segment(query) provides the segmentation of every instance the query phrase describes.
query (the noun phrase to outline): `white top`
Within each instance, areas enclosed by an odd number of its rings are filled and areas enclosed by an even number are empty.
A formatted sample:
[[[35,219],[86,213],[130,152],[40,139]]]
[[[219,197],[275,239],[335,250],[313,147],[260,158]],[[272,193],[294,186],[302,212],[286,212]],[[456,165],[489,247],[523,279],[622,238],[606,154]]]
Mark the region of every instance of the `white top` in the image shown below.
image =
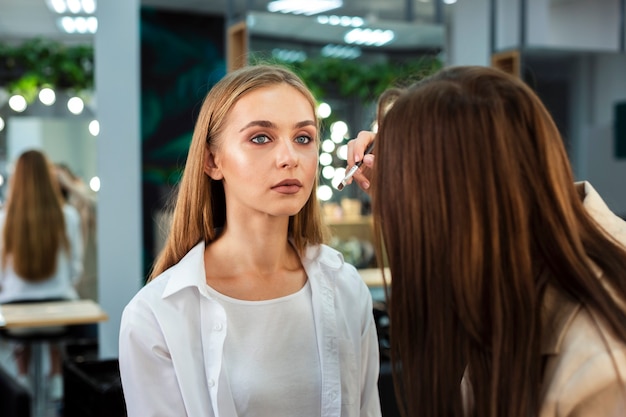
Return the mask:
[[[78,297],[75,287],[82,273],[83,267],[83,249],[79,215],[76,209],[69,205],[64,205],[63,209],[66,231],[70,247],[68,252],[61,248],[57,256],[57,268],[54,274],[47,280],[35,283],[26,282],[13,271],[10,256],[6,267],[0,267],[0,304],[13,301],[26,300],[61,299],[77,299]],[[3,232],[6,214],[4,211],[0,211],[0,236]],[[0,238],[0,249],[2,244],[2,239]]]
[[[275,299],[260,301],[245,301],[232,298],[221,294],[209,287],[209,291],[222,305],[226,313],[228,331],[224,344],[224,363],[236,409],[239,417],[268,416],[278,417],[309,416],[319,416],[321,411],[321,372],[315,332],[315,326],[311,299],[312,295],[308,280],[301,290],[293,294]]]
[[[231,330],[226,311],[209,291],[205,280],[204,242],[200,242],[178,263],[144,286],[127,305],[122,315],[120,330],[119,363],[128,417],[184,416],[195,417],[236,417],[237,413],[224,362],[225,340]],[[310,284],[317,352],[319,356],[321,381],[321,417],[381,416],[377,384],[379,369],[379,350],[369,290],[354,267],[345,263],[339,252],[325,245],[309,247],[301,260]],[[278,357],[284,353],[281,345],[272,344]],[[260,368],[254,367],[249,370],[263,378]],[[287,390],[280,395],[289,396],[291,391]]]

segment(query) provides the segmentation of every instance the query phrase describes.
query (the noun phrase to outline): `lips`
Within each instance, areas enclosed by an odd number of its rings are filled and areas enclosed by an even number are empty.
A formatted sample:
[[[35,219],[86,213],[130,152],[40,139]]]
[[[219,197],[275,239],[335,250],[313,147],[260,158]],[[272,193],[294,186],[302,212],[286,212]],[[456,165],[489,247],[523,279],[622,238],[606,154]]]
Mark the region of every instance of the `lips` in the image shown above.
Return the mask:
[[[294,194],[298,192],[302,187],[302,183],[295,179],[288,179],[280,182],[272,186],[272,190],[284,194]]]

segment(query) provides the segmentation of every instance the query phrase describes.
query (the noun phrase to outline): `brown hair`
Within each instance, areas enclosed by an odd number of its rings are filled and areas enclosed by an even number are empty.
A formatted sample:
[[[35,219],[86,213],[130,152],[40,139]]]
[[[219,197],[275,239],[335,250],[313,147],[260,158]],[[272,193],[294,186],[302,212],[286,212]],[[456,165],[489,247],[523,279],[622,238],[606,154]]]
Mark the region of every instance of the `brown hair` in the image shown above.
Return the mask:
[[[626,300],[626,252],[600,229],[585,210],[576,191],[570,165],[558,129],[538,97],[522,81],[500,71],[484,67],[449,67],[403,91],[393,90],[382,96],[372,194],[374,221],[384,244],[393,281],[390,292],[391,351],[400,405],[405,415],[427,417],[468,415],[525,417],[537,414],[542,376],[540,311],[547,283],[568,297],[597,311],[620,339],[626,341],[626,313],[609,294],[593,270],[593,263],[604,272],[603,280],[620,297]],[[471,385],[473,409],[464,415],[460,382],[465,375]],[[395,98],[393,106],[386,111],[390,97]]]
[[[264,65],[260,64],[239,69],[228,74],[211,89],[205,98],[196,123],[184,171],[177,195],[170,231],[164,247],[154,264],[150,277],[152,279],[181,260],[184,255],[202,239],[208,244],[216,239],[216,228],[224,226],[226,213],[224,190],[221,182],[213,180],[205,174],[203,167],[206,152],[211,148],[217,146],[228,114],[239,99],[248,93],[261,88],[274,85],[287,84],[299,91],[310,103],[314,114],[316,105],[314,97],[300,78],[289,70],[277,65]],[[290,219],[289,230],[295,247],[301,253],[308,244],[318,244],[326,241],[328,231],[322,220],[320,206],[315,194],[318,182],[316,177],[312,193],[302,210]],[[315,141],[319,143],[319,136]]]
[[[35,150],[25,151],[17,160],[11,179],[10,190],[7,200],[3,234],[3,241],[1,259],[3,268],[10,261],[16,274],[26,281],[37,282],[47,279],[56,271],[58,251],[62,249],[69,250],[69,244],[65,229],[65,223],[59,186],[52,173],[53,167],[42,152]]]

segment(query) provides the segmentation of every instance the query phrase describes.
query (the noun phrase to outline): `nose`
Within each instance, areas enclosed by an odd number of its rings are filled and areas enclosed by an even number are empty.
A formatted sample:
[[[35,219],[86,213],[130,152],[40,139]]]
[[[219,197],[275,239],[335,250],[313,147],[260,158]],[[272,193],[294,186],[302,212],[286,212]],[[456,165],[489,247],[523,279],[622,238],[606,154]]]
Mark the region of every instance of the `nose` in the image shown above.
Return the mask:
[[[299,157],[298,152],[293,141],[289,138],[287,139],[283,139],[278,142],[276,149],[276,158],[277,166],[281,168],[292,168],[297,166],[299,162]]]

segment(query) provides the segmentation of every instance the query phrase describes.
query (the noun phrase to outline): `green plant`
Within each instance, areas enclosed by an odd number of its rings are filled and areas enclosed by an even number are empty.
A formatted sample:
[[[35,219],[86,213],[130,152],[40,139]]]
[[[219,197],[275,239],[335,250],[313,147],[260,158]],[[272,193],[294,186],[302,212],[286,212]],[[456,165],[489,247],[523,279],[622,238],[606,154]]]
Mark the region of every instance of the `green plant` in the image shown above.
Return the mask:
[[[269,63],[282,65],[291,69],[299,75],[316,97],[321,98],[332,96],[347,99],[356,99],[365,104],[375,101],[380,94],[389,87],[406,85],[432,74],[444,66],[442,61],[434,55],[424,55],[411,59],[406,59],[401,62],[396,62],[390,59],[383,62],[367,63],[357,60],[350,60],[321,56],[310,58],[300,62],[288,62],[275,58],[267,56],[267,52],[256,52],[249,55],[249,62],[253,64]]]
[[[93,89],[94,52],[92,45],[68,45],[55,41],[35,38],[16,45],[0,42],[0,83],[10,94],[21,94],[30,102],[34,100],[40,88],[47,86],[57,89],[73,90],[77,92]]]
[[[386,62],[382,63],[368,64],[352,60],[346,60],[335,58],[314,58],[288,65],[302,78],[317,97],[323,97],[331,93],[337,93],[344,98],[358,98],[361,102],[366,103],[374,100],[386,89],[395,85],[417,80],[431,74],[443,66],[441,61],[435,57],[425,56],[417,59],[401,63]]]

